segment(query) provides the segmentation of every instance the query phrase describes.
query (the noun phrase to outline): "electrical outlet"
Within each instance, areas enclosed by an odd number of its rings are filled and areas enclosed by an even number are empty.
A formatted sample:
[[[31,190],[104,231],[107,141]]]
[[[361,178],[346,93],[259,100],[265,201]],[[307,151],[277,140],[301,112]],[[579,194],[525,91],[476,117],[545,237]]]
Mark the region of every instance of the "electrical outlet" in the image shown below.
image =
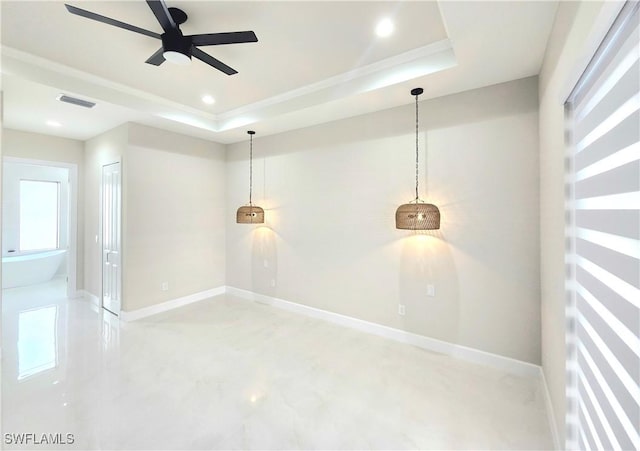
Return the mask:
[[[435,286],[430,284],[428,285],[427,286],[427,296],[434,297],[435,295]]]
[[[264,267],[264,268],[268,268],[269,267],[269,263],[267,259],[264,259],[263,263]]]
[[[167,291],[169,290],[169,286],[168,282],[163,282],[161,286],[162,291]]]
[[[398,313],[400,316],[404,316],[405,314],[405,305],[401,304],[399,304],[398,307]]]
[[[276,285],[276,281],[277,280],[273,279],[271,281],[271,287],[275,287]]]

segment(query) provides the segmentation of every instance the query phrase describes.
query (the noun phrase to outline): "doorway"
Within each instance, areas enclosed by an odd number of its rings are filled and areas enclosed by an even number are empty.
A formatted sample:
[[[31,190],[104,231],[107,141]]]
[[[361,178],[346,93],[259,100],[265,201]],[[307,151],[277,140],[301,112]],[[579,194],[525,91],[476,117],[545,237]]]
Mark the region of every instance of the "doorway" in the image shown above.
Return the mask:
[[[2,285],[3,289],[45,283],[53,279],[64,279],[67,298],[78,298],[76,282],[77,272],[77,214],[78,208],[77,193],[77,184],[78,172],[76,164],[8,157],[3,160],[3,185],[2,204],[3,214],[2,259],[3,270]]]

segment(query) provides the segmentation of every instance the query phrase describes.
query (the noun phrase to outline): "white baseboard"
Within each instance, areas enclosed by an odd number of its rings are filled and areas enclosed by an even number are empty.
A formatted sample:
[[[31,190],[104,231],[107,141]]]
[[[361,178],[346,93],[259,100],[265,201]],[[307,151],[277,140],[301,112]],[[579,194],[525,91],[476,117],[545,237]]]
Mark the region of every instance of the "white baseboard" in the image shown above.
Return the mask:
[[[565,448],[560,445],[559,435],[556,421],[555,414],[549,390],[543,368],[540,366],[540,378],[544,396],[545,400],[545,408],[553,442],[554,450],[560,450]]]
[[[119,317],[125,321],[133,321],[160,313],[164,312],[219,295],[224,294],[226,290],[224,286],[222,286],[171,300],[144,308],[131,311],[121,311]]]
[[[82,298],[89,301],[89,302],[97,307],[100,307],[100,299],[95,295],[85,290],[78,290],[76,291],[77,297]]]
[[[538,365],[463,346],[431,338],[382,325],[292,302],[233,287],[227,286],[227,293],[242,298],[251,300],[308,316],[321,319],[350,328],[409,344],[425,349],[452,356],[460,359],[493,367],[518,375],[539,377],[540,369]]]

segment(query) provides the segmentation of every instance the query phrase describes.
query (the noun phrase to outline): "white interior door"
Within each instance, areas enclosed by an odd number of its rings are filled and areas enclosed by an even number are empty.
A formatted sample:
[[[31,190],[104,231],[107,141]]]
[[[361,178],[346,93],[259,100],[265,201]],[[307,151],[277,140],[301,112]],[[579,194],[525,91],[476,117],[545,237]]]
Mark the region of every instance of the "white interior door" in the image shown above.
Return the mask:
[[[103,248],[102,257],[103,266],[102,275],[102,304],[104,308],[118,316],[121,308],[121,282],[122,278],[121,259],[121,164],[118,162],[103,166],[102,191],[102,244]]]

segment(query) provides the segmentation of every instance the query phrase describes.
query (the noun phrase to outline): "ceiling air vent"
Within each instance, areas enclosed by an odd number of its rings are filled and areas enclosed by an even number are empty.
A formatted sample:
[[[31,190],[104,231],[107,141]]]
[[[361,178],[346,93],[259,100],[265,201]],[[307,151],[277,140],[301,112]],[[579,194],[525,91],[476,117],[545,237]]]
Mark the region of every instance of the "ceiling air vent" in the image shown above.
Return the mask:
[[[60,95],[56,97],[56,99],[62,102],[63,102],[87,108],[93,108],[96,104],[96,103],[76,98],[68,96],[64,94],[60,94]]]

